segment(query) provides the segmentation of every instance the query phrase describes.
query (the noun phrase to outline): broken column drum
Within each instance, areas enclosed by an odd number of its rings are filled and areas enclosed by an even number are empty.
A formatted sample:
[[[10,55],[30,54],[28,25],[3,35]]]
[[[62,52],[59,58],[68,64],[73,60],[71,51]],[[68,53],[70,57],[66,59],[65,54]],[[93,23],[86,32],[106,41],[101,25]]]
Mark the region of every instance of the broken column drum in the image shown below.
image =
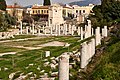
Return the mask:
[[[97,27],[95,34],[96,42],[96,46],[97,46],[101,44],[101,36],[100,31],[100,27]]]
[[[108,33],[107,26],[104,26],[104,36],[107,37],[108,35]]]
[[[86,20],[88,21],[87,32],[88,30],[88,37],[92,36],[91,35],[91,21],[90,20]]]
[[[83,68],[85,68],[87,66],[88,62],[87,63],[88,58],[87,51],[87,43],[85,41],[83,44],[82,42],[81,49],[81,63],[80,67]]]
[[[32,33],[34,36],[35,28],[34,24],[32,24],[32,25]]]
[[[59,80],[69,80],[69,55],[65,54],[66,55],[61,55],[61,57],[59,59]]]

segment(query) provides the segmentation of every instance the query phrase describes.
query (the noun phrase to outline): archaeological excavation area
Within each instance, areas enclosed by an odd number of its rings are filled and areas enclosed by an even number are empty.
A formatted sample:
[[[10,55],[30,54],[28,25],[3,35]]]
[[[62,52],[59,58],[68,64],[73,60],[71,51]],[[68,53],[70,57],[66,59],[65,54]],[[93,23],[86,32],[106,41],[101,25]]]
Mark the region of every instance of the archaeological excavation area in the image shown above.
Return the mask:
[[[81,70],[86,68],[89,63],[92,59],[92,58],[95,54],[96,47],[100,45],[102,39],[108,36],[108,33],[107,26],[104,26],[101,30],[99,26],[95,29],[91,28],[91,22],[89,19],[88,22],[84,27],[81,27],[73,25],[67,25],[67,24],[55,26],[48,26],[48,28],[43,27],[39,29],[33,27],[33,29],[29,31],[33,33],[31,35],[28,31],[28,28],[26,28],[27,33],[23,33],[22,27],[22,25],[18,35],[11,35],[14,37],[5,39],[3,37],[0,41],[0,79],[9,80],[7,79],[13,80],[11,79],[18,80],[24,79],[33,80],[31,79],[40,80],[57,80],[55,79],[63,80],[67,80],[72,79],[76,74],[77,76],[76,71],[81,71]]]

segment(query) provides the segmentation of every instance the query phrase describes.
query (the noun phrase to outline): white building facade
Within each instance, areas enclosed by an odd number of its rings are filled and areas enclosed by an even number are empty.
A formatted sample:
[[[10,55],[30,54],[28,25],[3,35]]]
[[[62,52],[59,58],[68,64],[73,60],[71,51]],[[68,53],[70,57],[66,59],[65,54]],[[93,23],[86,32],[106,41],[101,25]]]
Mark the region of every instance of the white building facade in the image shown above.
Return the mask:
[[[63,24],[64,22],[62,14],[63,8],[63,7],[58,4],[54,4],[50,6],[49,9],[49,18],[48,16],[49,25],[52,25],[50,24],[54,25],[59,24]]]

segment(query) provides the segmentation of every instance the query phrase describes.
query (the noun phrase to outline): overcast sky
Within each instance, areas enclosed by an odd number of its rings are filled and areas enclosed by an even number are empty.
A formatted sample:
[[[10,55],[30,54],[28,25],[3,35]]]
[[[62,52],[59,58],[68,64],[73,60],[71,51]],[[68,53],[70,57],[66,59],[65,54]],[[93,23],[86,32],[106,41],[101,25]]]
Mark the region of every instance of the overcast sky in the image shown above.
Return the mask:
[[[22,6],[25,6],[35,4],[42,4],[43,2],[43,0],[6,0],[7,4],[14,4],[12,3],[16,2]],[[65,3],[63,4],[75,1],[82,1],[80,0],[51,0],[52,3],[59,3],[57,2],[61,3]]]

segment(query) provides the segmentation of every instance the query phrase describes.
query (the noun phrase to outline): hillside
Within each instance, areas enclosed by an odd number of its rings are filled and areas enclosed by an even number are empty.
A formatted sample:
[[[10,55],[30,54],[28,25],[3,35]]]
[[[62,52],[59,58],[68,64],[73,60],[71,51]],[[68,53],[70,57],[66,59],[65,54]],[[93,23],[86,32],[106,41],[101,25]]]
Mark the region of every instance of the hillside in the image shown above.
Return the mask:
[[[73,5],[86,6],[89,4],[92,4],[90,3],[98,5],[101,4],[101,0],[86,0],[84,1],[77,1],[69,3],[69,4]]]

